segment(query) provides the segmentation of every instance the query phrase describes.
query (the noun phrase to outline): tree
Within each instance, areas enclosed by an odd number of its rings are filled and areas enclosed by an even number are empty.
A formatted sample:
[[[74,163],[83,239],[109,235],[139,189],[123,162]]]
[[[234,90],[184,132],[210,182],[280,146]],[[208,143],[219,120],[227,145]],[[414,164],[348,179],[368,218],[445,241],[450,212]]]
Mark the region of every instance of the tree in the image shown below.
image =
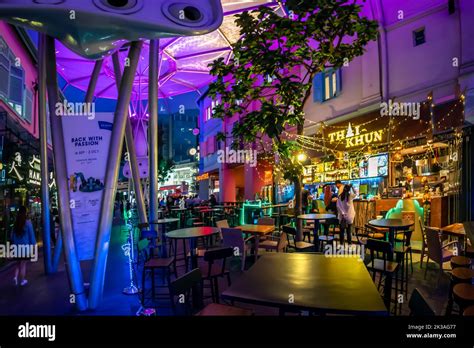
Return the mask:
[[[377,22],[361,16],[361,7],[352,0],[287,0],[282,2],[289,16],[279,16],[270,8],[262,6],[257,10],[237,15],[236,23],[240,30],[241,39],[232,45],[233,57],[227,64],[222,57],[211,64],[211,74],[217,77],[215,82],[210,85],[209,92],[210,97],[220,99],[221,103],[214,108],[214,117],[224,119],[239,115],[239,121],[235,123],[232,132],[233,146],[238,147],[244,144],[259,143],[263,151],[267,151],[265,145],[269,143],[271,152],[276,154],[279,159],[279,166],[284,170],[284,178],[294,182],[296,199],[295,210],[296,214],[301,214],[301,179],[303,167],[296,157],[302,148],[297,140],[290,140],[282,134],[286,130],[296,130],[297,137],[303,135],[305,119],[304,109],[306,104],[310,99],[315,76],[329,68],[340,68],[364,53],[365,46],[377,37],[378,29]],[[227,136],[222,133],[218,139],[222,140]]]
[[[163,158],[163,156],[159,155],[158,164],[158,179],[159,183],[163,183],[167,180],[173,169],[175,164],[172,160]]]

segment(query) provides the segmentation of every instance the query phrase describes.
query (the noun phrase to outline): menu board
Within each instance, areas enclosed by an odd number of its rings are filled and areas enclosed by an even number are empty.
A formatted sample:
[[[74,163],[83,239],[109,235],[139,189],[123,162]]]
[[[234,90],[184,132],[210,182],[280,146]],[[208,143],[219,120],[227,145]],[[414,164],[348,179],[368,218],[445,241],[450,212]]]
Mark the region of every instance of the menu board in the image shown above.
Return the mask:
[[[359,174],[360,178],[366,178],[386,176],[388,175],[388,157],[387,153],[382,155],[374,156],[369,158],[368,160],[364,160],[359,163]]]

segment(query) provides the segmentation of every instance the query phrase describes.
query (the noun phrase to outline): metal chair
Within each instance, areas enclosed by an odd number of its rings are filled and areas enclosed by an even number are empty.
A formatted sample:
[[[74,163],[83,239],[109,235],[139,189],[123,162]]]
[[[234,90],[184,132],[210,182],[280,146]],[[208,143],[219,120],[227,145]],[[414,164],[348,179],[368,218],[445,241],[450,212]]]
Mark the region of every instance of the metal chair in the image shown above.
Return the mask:
[[[206,251],[204,255],[204,260],[208,264],[200,266],[201,272],[203,275],[203,280],[208,281],[211,289],[211,296],[214,303],[219,303],[219,289],[218,282],[219,278],[226,277],[229,286],[231,285],[231,281],[230,274],[226,267],[226,263],[227,259],[233,256],[233,248],[229,247],[224,247]]]
[[[200,269],[195,269],[170,283],[169,287],[172,300],[172,307],[175,315],[181,314],[178,311],[178,307],[174,299],[178,297],[178,303],[184,307],[184,315],[211,316],[246,316],[253,315],[252,311],[232,306],[212,303],[204,307],[203,298],[203,279]]]
[[[424,275],[425,279],[427,274],[429,261],[432,260],[437,264],[439,268],[438,283],[441,274],[443,274],[443,263],[450,261],[454,254],[453,252],[446,249],[450,246],[459,243],[456,241],[450,242],[443,246],[441,240],[440,236],[439,231],[434,229],[430,227],[425,228],[427,243],[428,255],[427,262]]]
[[[234,249],[234,255],[236,251],[241,258],[242,265],[241,266],[241,270],[244,271],[245,267],[245,262],[247,254],[251,249],[251,246],[247,243],[253,239],[253,236],[244,239],[241,229],[227,228],[222,228],[221,231],[223,238],[223,245],[230,247]]]
[[[297,231],[295,227],[287,225],[283,225],[282,228],[283,232],[287,234],[288,238],[288,246],[296,250],[297,251],[308,251],[308,249],[314,249],[315,245],[314,244],[296,240],[297,235]]]

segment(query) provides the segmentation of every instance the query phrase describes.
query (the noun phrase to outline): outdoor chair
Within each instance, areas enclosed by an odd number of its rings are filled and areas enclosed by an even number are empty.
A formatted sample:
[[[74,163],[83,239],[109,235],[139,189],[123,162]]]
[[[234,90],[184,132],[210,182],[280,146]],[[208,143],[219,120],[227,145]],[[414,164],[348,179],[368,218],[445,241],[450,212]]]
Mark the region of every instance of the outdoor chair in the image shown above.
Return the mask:
[[[203,279],[200,269],[195,269],[171,282],[169,287],[172,300],[172,308],[175,315],[180,314],[174,298],[178,297],[178,304],[181,304],[184,308],[183,315],[190,315],[194,314],[198,316],[248,316],[253,314],[252,311],[231,306],[213,303],[206,306],[203,303]]]
[[[223,278],[226,277],[229,286],[231,285],[231,281],[230,274],[226,267],[226,263],[227,259],[233,256],[233,248],[229,247],[224,247],[206,251],[204,255],[204,260],[207,264],[202,265],[199,267],[203,276],[203,281],[209,281],[209,285],[211,290],[211,296],[214,303],[219,303],[219,289],[218,282],[219,278]]]
[[[459,244],[455,241],[450,242],[443,246],[441,240],[439,231],[430,227],[425,227],[425,233],[426,233],[428,256],[424,275],[425,279],[427,274],[429,261],[431,260],[436,263],[439,268],[438,283],[441,275],[444,272],[443,267],[443,263],[450,261],[453,256],[454,256],[454,252],[448,249],[450,246]]]
[[[297,241],[297,231],[295,227],[287,225],[284,225],[282,228],[283,232],[287,234],[288,240],[288,246],[292,248],[296,251],[309,251],[310,249],[314,249],[315,245],[314,244],[302,241]]]
[[[221,231],[223,238],[223,245],[234,249],[233,254],[235,255],[238,250],[238,254],[241,258],[242,265],[241,266],[241,270],[244,271],[245,267],[245,262],[247,254],[251,251],[251,245],[247,243],[252,240],[253,236],[244,239],[241,229],[227,228],[222,228]]]
[[[388,242],[376,239],[368,238],[365,246],[370,253],[370,260],[366,265],[368,270],[372,273],[372,278],[375,283],[377,274],[379,278],[377,287],[380,291],[381,286],[386,287],[387,286],[387,276],[395,280],[395,313],[397,313],[398,297],[398,277],[396,276],[399,269],[400,264],[391,260],[391,255],[393,255],[393,246]],[[402,285],[401,289],[403,289],[403,278],[402,281]],[[391,294],[392,289],[391,287],[390,292]]]

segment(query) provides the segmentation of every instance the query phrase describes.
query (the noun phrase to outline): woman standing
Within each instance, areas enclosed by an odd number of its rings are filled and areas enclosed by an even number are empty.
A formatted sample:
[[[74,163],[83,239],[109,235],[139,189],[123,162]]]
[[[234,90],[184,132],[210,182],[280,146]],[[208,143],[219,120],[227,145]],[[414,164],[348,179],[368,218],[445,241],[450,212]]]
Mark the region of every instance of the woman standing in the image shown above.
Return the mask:
[[[29,246],[28,250],[32,250],[32,247],[36,245],[36,241],[33,226],[31,221],[27,215],[27,210],[25,206],[21,206],[18,212],[12,233],[11,240],[13,245],[16,245],[18,250],[19,250],[18,246],[23,245],[27,245]],[[27,264],[30,258],[28,257],[17,257],[17,263],[15,269],[14,284],[18,286],[18,275],[20,275],[20,285],[25,286],[28,282],[26,279],[26,272]]]
[[[350,185],[345,185],[342,192],[339,196],[336,204],[338,213],[338,219],[340,223],[340,241],[341,245],[344,245],[344,235],[347,231],[347,238],[349,245],[352,244],[351,228],[355,218],[355,211],[354,207],[353,200],[356,196],[354,188]]]

